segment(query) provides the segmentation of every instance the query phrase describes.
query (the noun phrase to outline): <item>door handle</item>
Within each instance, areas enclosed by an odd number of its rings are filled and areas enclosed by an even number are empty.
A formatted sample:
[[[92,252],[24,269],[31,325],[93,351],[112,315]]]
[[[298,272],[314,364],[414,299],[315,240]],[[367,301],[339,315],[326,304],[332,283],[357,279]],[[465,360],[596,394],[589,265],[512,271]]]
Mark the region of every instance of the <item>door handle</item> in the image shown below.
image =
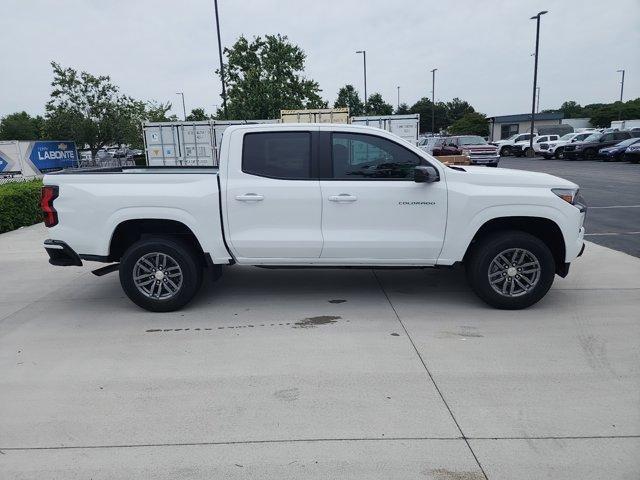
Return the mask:
[[[329,201],[341,203],[349,203],[357,201],[357,197],[349,194],[343,193],[342,194],[329,196],[328,199]]]
[[[235,196],[236,200],[244,202],[254,202],[261,201],[265,198],[263,196],[258,194],[252,193],[247,193],[247,194]]]

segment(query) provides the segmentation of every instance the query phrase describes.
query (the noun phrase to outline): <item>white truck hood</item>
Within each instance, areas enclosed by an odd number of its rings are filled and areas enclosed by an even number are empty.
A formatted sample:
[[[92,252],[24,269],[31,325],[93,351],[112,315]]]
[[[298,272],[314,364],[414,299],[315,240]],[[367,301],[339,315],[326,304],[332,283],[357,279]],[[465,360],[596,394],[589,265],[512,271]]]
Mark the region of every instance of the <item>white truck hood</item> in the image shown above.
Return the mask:
[[[478,185],[489,185],[493,186],[498,185],[515,187],[519,186],[526,187],[569,188],[578,188],[578,185],[565,179],[544,173],[502,168],[490,168],[482,166],[463,166],[464,172],[453,169],[447,169],[447,176],[451,175],[455,176],[459,180]]]

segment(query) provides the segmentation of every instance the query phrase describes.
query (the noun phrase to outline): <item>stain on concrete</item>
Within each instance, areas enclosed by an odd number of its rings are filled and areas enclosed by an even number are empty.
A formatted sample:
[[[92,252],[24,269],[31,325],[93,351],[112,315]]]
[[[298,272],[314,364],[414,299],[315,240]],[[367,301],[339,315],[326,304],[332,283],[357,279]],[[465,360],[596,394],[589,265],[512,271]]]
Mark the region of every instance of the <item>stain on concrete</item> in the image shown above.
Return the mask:
[[[399,336],[399,334],[394,332],[394,333],[389,334],[392,336]]]
[[[274,392],[274,396],[280,400],[290,402],[296,401],[300,397],[300,393],[299,389],[294,387],[294,388],[279,390]]]
[[[605,370],[614,375],[616,374],[610,363],[608,356],[605,340],[595,335],[584,333],[586,334],[581,334],[577,337],[587,362],[590,367],[595,370]]]
[[[338,321],[342,317],[338,316],[323,315],[323,316],[308,317],[295,323],[294,324],[293,328],[315,328],[316,326],[336,323],[337,319]]]
[[[484,480],[484,475],[479,471],[455,471],[442,468],[434,469],[424,473],[431,475],[435,480]]]
[[[459,326],[457,331],[443,331],[437,336],[440,338],[449,338],[453,337],[462,338],[481,338],[485,335],[480,334],[477,327],[467,326]]]
[[[345,303],[347,301],[344,299],[333,299],[328,301],[330,302],[328,303],[337,304]]]

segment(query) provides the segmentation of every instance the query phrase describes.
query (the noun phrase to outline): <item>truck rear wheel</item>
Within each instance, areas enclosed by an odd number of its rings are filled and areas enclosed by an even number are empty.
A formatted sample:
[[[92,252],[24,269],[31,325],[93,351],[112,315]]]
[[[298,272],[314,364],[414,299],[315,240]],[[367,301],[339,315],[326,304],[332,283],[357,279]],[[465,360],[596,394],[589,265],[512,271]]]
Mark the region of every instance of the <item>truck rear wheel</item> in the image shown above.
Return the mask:
[[[490,235],[480,240],[474,247],[466,264],[467,278],[474,292],[489,305],[501,309],[523,309],[536,303],[547,293],[553,282],[555,274],[555,261],[550,249],[538,238],[522,231],[502,231]]]
[[[202,281],[202,266],[194,249],[187,244],[172,238],[155,237],[140,240],[127,249],[120,263],[119,274],[122,287],[127,296],[137,305],[147,310],[155,312],[166,312],[180,309],[192,299],[200,288]]]

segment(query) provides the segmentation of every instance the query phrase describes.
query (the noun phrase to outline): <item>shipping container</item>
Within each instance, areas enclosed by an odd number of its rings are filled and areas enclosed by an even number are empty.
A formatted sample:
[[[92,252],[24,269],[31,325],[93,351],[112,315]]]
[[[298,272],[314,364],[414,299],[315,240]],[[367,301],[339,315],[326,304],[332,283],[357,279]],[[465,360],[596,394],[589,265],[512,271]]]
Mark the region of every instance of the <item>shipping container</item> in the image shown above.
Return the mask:
[[[281,123],[323,123],[344,124],[349,123],[349,108],[328,108],[326,109],[311,109],[289,110],[281,110]]]
[[[27,177],[40,176],[45,173],[78,166],[78,156],[75,143],[68,141],[0,141],[0,175],[21,175]]]
[[[218,154],[223,133],[226,128],[231,125],[254,123],[277,123],[279,120],[240,120],[234,121],[212,120],[211,121],[145,122],[143,126],[143,136],[147,161],[149,166],[218,166]]]
[[[351,124],[358,125],[364,125],[382,129],[398,136],[406,140],[416,146],[418,141],[420,117],[419,114],[409,114],[407,115],[369,116],[351,117]]]

